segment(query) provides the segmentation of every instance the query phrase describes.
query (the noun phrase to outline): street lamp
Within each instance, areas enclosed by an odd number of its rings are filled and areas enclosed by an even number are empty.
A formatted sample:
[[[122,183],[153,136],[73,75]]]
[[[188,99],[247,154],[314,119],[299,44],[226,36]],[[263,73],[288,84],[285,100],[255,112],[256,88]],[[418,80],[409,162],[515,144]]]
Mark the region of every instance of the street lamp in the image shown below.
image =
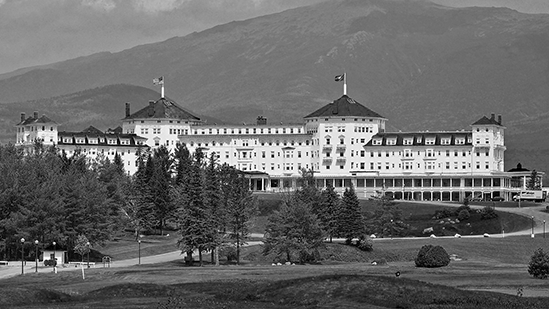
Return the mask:
[[[54,247],[53,261],[52,265],[54,273],[55,272],[56,262],[56,243],[55,241],[52,243]]]
[[[544,219],[543,221],[543,238],[547,237],[546,236],[545,233],[546,233],[545,229],[545,225],[546,221]]]
[[[141,250],[140,248],[141,242],[140,238],[138,241],[138,257],[139,255],[138,264],[139,266],[141,263],[141,256],[140,252]]]
[[[87,246],[87,268],[89,268],[90,267],[89,262],[90,245],[90,244],[89,240],[86,244]]]
[[[21,270],[21,274],[24,275],[24,245],[25,239],[23,238],[21,238],[21,258],[22,256],[21,261],[21,266],[22,264]]]
[[[35,263],[36,261],[35,271],[37,274],[38,270],[38,247],[39,241],[37,240],[35,240]]]
[[[534,216],[532,216],[532,238],[534,238]]]

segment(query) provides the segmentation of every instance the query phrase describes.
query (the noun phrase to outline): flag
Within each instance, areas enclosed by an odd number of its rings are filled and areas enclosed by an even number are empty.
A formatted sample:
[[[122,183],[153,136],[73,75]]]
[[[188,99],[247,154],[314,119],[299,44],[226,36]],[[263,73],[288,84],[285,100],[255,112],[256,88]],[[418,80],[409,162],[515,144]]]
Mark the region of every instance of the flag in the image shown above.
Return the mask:
[[[162,76],[158,78],[154,78],[153,80],[153,84],[156,85],[163,85],[164,83],[163,76]]]
[[[343,74],[335,76],[335,81],[337,82],[346,80],[345,79],[345,74]]]

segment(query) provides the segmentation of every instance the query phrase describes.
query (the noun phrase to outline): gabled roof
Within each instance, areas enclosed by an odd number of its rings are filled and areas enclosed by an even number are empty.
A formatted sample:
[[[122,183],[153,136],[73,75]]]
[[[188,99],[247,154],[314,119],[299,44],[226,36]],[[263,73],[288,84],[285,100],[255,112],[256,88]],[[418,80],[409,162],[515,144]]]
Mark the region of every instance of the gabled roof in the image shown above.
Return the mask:
[[[89,126],[89,127],[83,130],[82,133],[99,134],[103,134],[103,132],[93,126]]]
[[[191,114],[183,109],[174,102],[165,98],[161,98],[155,102],[150,100],[149,105],[134,113],[124,118],[125,119],[135,119],[152,118],[157,119],[161,118],[174,119],[181,119],[200,120],[200,118]]]
[[[123,132],[123,131],[122,127],[118,126],[117,127],[113,129],[109,128],[106,132],[108,134],[122,134]]]
[[[42,117],[35,118],[32,116],[30,116],[23,121],[22,121],[16,125],[27,125],[32,124],[43,123],[41,124],[50,123],[57,124],[56,122],[52,120],[48,117],[45,115],[40,116]]]
[[[344,95],[331,103],[330,103],[303,118],[320,117],[345,117],[349,116],[354,117],[367,117],[384,118],[384,117],[364,106],[346,95]]]
[[[489,118],[485,116],[484,116],[478,120],[474,123],[471,125],[496,125],[501,126],[503,125],[494,118]]]

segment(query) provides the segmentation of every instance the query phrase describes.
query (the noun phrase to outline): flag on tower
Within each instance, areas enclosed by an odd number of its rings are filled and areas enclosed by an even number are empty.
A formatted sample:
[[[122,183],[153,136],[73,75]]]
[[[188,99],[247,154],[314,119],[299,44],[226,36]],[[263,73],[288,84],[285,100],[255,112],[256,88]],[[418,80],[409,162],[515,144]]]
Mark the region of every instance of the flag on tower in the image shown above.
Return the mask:
[[[162,75],[161,77],[157,78],[154,78],[153,80],[153,84],[156,85],[162,85],[164,84],[164,80]]]
[[[335,81],[337,82],[346,80],[345,79],[345,73],[340,75],[335,76]]]

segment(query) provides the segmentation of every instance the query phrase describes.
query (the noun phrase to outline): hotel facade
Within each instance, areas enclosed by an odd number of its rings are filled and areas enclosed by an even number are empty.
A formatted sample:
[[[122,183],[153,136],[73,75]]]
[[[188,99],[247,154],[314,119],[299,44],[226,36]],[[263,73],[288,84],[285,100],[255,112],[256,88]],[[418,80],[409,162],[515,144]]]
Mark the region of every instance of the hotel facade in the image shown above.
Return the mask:
[[[21,122],[17,124],[17,145],[28,145],[38,138],[46,144],[54,144],[69,154],[79,151],[92,159],[100,155],[112,158],[117,153],[122,155],[126,170],[130,175],[136,172],[137,153],[165,145],[172,151],[178,143],[184,143],[192,153],[199,149],[209,155],[214,152],[220,163],[226,163],[244,172],[249,177],[252,190],[270,192],[292,190],[296,188],[301,169],[313,169],[319,187],[334,186],[339,193],[352,184],[360,197],[376,197],[387,195],[396,199],[461,201],[466,198],[511,200],[513,195],[525,188],[528,172],[514,173],[504,171],[505,129],[500,116],[480,117],[468,130],[450,131],[386,132],[387,119],[344,94],[338,99],[305,116],[302,124],[271,124],[261,115],[253,125],[227,125],[207,124],[172,101],[164,98],[151,102],[145,107],[132,114],[130,103],[126,103],[125,114],[121,128],[104,132],[91,127],[81,132],[58,132],[56,123],[44,116],[21,117]]]

